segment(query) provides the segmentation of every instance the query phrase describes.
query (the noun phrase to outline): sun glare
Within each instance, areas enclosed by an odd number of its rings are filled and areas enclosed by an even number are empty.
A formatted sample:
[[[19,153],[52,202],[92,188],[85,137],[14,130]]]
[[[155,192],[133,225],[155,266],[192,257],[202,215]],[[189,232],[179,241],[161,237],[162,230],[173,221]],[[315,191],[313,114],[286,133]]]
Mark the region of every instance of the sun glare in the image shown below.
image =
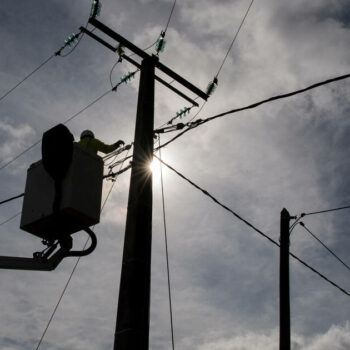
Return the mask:
[[[157,159],[153,159],[149,166],[149,167],[153,174],[157,173],[158,171],[159,173],[159,161]]]

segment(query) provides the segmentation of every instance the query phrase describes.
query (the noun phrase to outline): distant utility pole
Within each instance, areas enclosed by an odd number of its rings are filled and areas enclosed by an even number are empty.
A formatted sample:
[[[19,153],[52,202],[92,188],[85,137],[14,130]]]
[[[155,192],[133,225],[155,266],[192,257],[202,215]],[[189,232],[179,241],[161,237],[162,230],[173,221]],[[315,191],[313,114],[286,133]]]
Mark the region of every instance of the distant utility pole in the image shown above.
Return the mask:
[[[281,211],[280,228],[280,350],[290,350],[291,345],[290,340],[290,296],[289,273],[289,245],[290,223],[291,218],[289,213],[285,208]]]
[[[149,166],[153,158],[154,130],[154,91],[155,79],[191,103],[198,106],[196,102],[154,74],[156,67],[197,95],[206,100],[208,96],[202,91],[174,72],[159,62],[158,56],[149,55],[121,36],[94,18],[90,18],[89,22],[94,26],[115,40],[121,45],[129,49],[142,58],[142,65],[122,53],[121,57],[138,67],[141,71],[135,131],[134,148],[130,184],[123,256],[115,337],[114,350],[148,350],[149,345],[150,293],[151,267],[152,221],[152,176]],[[82,31],[114,52],[118,50],[117,49],[93,33],[82,27]]]

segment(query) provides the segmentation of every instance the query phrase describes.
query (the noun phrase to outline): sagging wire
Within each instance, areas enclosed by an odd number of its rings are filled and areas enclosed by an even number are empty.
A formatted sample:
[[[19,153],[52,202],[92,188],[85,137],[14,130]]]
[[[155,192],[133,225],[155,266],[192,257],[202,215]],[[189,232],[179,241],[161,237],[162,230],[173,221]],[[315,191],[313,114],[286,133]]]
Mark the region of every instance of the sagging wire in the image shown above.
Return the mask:
[[[212,81],[209,82],[207,87],[206,89],[206,93],[209,97],[213,95],[218,86],[218,77],[221,71],[222,67],[223,67],[230,52],[236,39],[237,39],[238,35],[253,4],[254,0],[251,0],[251,1],[243,18],[235,34],[226,54],[217,72]],[[207,102],[208,101],[205,101],[198,112],[197,112],[195,116],[191,118],[190,122],[194,120],[200,113],[204,107]]]
[[[284,94],[274,96],[254,103],[240,108],[236,108],[204,119],[198,119],[194,122],[188,123],[187,128],[165,143],[160,147],[165,147],[189,131],[197,127],[206,123],[225,116],[231,114],[235,114],[242,111],[256,108],[264,104],[272,102],[277,100],[291,97],[319,87],[325,85],[338,81],[350,78],[350,74],[346,74],[344,75],[338,76],[312,85],[305,88]],[[154,131],[155,133],[160,132],[164,132],[162,128]],[[177,130],[175,127],[173,131]]]
[[[113,163],[113,168],[116,159],[118,156],[119,155],[127,150],[128,151],[130,150],[133,145],[133,143],[128,144],[120,148],[103,157],[103,159],[105,163],[104,165],[110,167]],[[120,162],[125,161],[126,157],[122,160],[120,160],[116,163],[120,164]],[[111,160],[109,159],[114,158]],[[106,162],[109,161],[109,163]]]
[[[263,232],[256,227],[237,213],[222,203],[207,191],[198,185],[168,164],[155,155],[154,155],[159,161],[173,171],[179,176],[183,179],[189,183],[194,187],[199,190],[205,195],[213,200],[216,204],[220,206],[224,209],[232,214],[236,218],[244,223],[273,244],[278,247],[280,247],[280,244]],[[289,252],[290,257],[291,256],[313,272],[345,294],[350,297],[350,293],[325,276],[317,270],[308,264],[297,256],[291,252]]]
[[[18,212],[18,213],[9,218],[4,221],[0,223],[0,227],[1,226],[7,223],[20,215],[22,212]]]
[[[321,241],[314,233],[309,230],[303,222],[299,222],[300,225],[316,240],[330,253],[341,263],[349,270],[350,270],[350,267],[336,254]]]
[[[166,260],[167,270],[168,292],[169,305],[170,317],[171,335],[172,345],[172,350],[175,350],[174,337],[173,314],[172,306],[171,289],[170,275],[169,258],[168,246],[167,231],[166,218],[164,192],[163,173],[162,162],[159,162],[160,168],[161,189],[162,197],[163,219],[164,232],[165,242]],[[162,159],[161,155],[160,140],[160,135],[158,135],[158,145],[159,157],[160,161]]]
[[[114,88],[108,90],[91,102],[86,106],[82,109],[77,112],[64,121],[63,124],[67,124],[89,108],[93,105],[99,101],[111,92],[116,91],[118,87],[125,81],[121,82],[121,81],[117,84],[113,87]],[[28,151],[38,145],[41,141],[41,139],[35,142],[35,143],[28,147],[23,151],[0,167],[0,171],[6,167],[12,163]]]
[[[125,54],[124,49],[125,48],[121,45],[118,45],[118,46],[115,51],[118,57],[118,60],[115,62],[110,71],[109,77],[110,83],[113,88],[114,85],[112,79],[112,74],[115,68],[118,64],[122,62],[123,58],[122,56]],[[149,49],[154,46],[157,42],[156,40],[154,43],[143,49],[145,51]],[[133,53],[133,54],[128,55],[128,57],[131,57],[136,54]]]

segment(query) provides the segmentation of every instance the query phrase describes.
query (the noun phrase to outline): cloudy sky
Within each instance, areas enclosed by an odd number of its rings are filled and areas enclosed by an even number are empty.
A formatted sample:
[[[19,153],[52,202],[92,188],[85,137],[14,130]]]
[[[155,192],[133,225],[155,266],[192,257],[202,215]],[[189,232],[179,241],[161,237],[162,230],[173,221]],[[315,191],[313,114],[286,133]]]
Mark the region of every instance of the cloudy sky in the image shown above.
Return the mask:
[[[190,178],[274,239],[278,241],[280,212],[284,206],[292,215],[349,205],[350,85],[344,80],[289,99],[282,100],[208,123],[186,134],[163,150],[163,159]],[[173,303],[175,347],[184,350],[278,349],[279,315],[279,250],[268,241],[236,219],[168,169],[164,169],[164,181]],[[278,94],[295,90],[350,71],[350,6],[347,0],[256,0],[219,76],[219,86],[198,117],[204,118]],[[84,37],[78,47],[66,58],[56,57],[17,89],[0,102],[0,157],[4,163],[40,139],[44,131],[67,119],[110,88],[109,73],[117,58],[112,52],[90,38]],[[98,247],[93,254],[81,260],[40,349],[111,349],[113,345],[130,171],[119,177],[97,227]],[[3,0],[0,12],[0,39],[2,46],[0,61],[0,96],[61,47],[65,38],[87,22],[90,9],[90,0],[15,0]],[[166,35],[167,45],[159,60],[202,89],[213,79],[251,0],[178,0]],[[35,349],[75,263],[74,258],[68,258],[53,272],[0,271],[0,348],[6,350]],[[350,349],[350,298],[296,261],[291,260],[291,307],[292,349],[297,350]],[[121,139],[131,143],[133,138],[139,76],[109,95],[67,124],[76,139],[83,129],[92,129],[98,137],[108,143]],[[173,0],[104,0],[100,20],[142,48],[152,44],[166,25]],[[159,171],[154,172],[154,194],[150,350],[171,349],[169,313]],[[291,251],[344,288],[350,290],[350,273],[299,225],[291,235]],[[349,212],[345,210],[303,218],[305,225],[350,265]],[[40,240],[20,230],[18,217],[0,227],[1,255],[29,256],[42,248]],[[27,167],[42,156],[38,145],[0,172],[1,185],[0,200],[24,192]],[[155,114],[156,127],[166,122],[188,103],[156,83]],[[22,199],[1,206],[0,217],[2,222],[21,211]],[[115,82],[134,67],[125,62],[115,68],[111,79]],[[81,247],[85,240],[84,234],[75,234],[76,246]],[[103,192],[105,197],[112,183],[106,181]],[[175,135],[162,135],[162,142]]]

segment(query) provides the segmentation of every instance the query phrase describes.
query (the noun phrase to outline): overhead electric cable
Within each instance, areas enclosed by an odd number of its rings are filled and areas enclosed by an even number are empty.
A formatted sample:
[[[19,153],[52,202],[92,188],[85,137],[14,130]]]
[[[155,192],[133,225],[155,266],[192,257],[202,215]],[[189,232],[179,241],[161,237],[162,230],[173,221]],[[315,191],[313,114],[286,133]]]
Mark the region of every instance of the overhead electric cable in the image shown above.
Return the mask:
[[[104,93],[86,106],[78,112],[73,115],[66,120],[63,124],[66,124],[75,118],[86,110],[94,104],[100,100],[112,91],[112,89],[110,89]],[[28,151],[37,145],[41,142],[41,138],[40,140],[38,140],[33,144],[27,148],[19,154],[6,163],[0,167],[0,170],[4,169],[6,167],[12,163]]]
[[[174,3],[173,3],[171,11],[164,31],[166,33],[167,30],[171,19],[173,14],[174,9],[176,4],[176,0],[174,0]]]
[[[235,34],[227,52],[220,66],[216,75],[216,79],[220,73],[221,70],[226,61],[227,58],[238,35],[241,29],[248,14],[251,8],[254,1],[255,0],[251,0],[251,1],[245,14]]]
[[[239,215],[231,209],[226,206],[219,201],[207,191],[202,188],[189,179],[169,165],[155,155],[156,158],[171,170],[173,171],[182,178],[188,182],[197,189],[210,198],[217,204],[223,208],[228,211],[241,221],[250,227],[258,233],[267,239],[276,246],[280,248],[280,244],[271,238]],[[329,279],[314,268],[292,253],[291,252],[288,254],[301,263],[315,273],[328,282],[348,296],[350,296],[350,293]]]
[[[341,259],[329,248],[313,233],[309,230],[303,222],[299,222],[300,225],[315,239],[330,253],[340,262],[349,270],[350,270],[350,267]]]
[[[48,63],[51,59],[57,56],[63,57],[67,57],[68,55],[72,53],[79,44],[84,35],[81,31],[78,33],[73,36],[80,37],[76,44],[74,46],[67,54],[63,55],[61,55],[62,50],[66,47],[67,47],[66,43],[57,51],[49,57],[36,68],[26,76],[18,83],[4,94],[4,95],[0,97],[0,102],[7,96],[35,73]],[[88,21],[85,27],[87,28],[88,24]],[[92,32],[96,29],[94,28],[93,27]]]
[[[314,84],[305,88],[288,93],[274,96],[269,98],[249,105],[244,107],[233,109],[229,111],[222,113],[216,115],[205,119],[199,119],[194,122],[186,124],[187,127],[188,128],[181,132],[173,138],[162,145],[161,147],[164,147],[171,143],[184,134],[193,129],[199,126],[215,119],[223,117],[230,114],[234,114],[246,110],[253,109],[261,105],[281,99],[287,98],[295,95],[300,94],[312,89],[338,81],[350,78],[350,74],[346,74]],[[155,134],[156,133],[162,132],[161,128],[160,130],[155,130]]]
[[[115,85],[112,89],[110,89],[105,92],[82,109],[73,115],[63,122],[63,124],[67,124],[68,123],[96,103],[111,92],[116,91],[118,87],[124,83],[126,81],[120,81],[119,83]],[[0,171],[12,163],[28,151],[37,145],[41,142],[41,138],[40,140],[38,140],[19,154],[6,163],[0,167]]]
[[[207,88],[206,92],[208,96],[212,95],[216,88],[218,84],[218,75],[219,75],[222,68],[225,63],[228,56],[237,37],[249,12],[254,0],[251,0],[250,4],[235,34],[226,54],[219,68],[217,73],[214,78],[212,82],[210,82]],[[207,101],[205,101],[202,105],[199,111],[191,118],[189,122],[192,122],[201,112]],[[172,121],[177,117],[173,118],[167,123],[166,124],[172,123]]]
[[[38,350],[52,321],[55,314],[67,289],[70,282],[73,276],[80,261],[81,256],[79,256],[76,261],[76,262],[68,279],[63,289],[58,301],[55,306],[50,318],[46,326],[42,335],[36,348],[36,350]],[[116,181],[114,181],[111,186],[107,195],[101,208],[101,214],[106,204],[115,185]],[[84,251],[90,238],[87,238],[87,239],[83,247]],[[94,229],[95,225],[93,228]]]
[[[165,205],[164,194],[163,173],[162,164],[160,161],[160,173],[161,185],[162,201],[163,215],[164,235],[165,239],[166,261],[167,269],[168,291],[169,304],[170,316],[171,335],[172,343],[172,350],[175,350],[174,339],[173,315],[172,306],[171,289],[170,274],[169,261],[168,246],[167,233],[166,218]],[[161,161],[161,150],[159,147],[159,158]],[[158,139],[159,145],[160,147],[160,136]]]
[[[53,54],[42,63],[24,78],[9,90],[2,96],[0,98],[0,102],[18,87],[25,81],[29,78],[35,73],[39,70],[45,65],[53,58],[57,55],[55,54],[57,53]]]
[[[348,209],[350,208],[350,204],[349,206],[345,206],[336,208],[330,209],[314,212],[307,213],[303,213],[302,212],[301,217],[312,215],[320,214],[330,212],[341,210]]]
[[[4,221],[0,223],[0,227],[1,226],[5,224],[13,219],[17,217],[22,213],[20,212],[14,215],[8,219],[7,219]]]
[[[41,139],[37,141],[33,144],[27,148],[19,154],[0,167],[0,171],[12,163],[20,157],[31,149],[33,148],[41,142]]]
[[[11,201],[24,196],[24,193],[21,194],[10,198],[9,198],[0,202],[0,206],[1,205],[3,204]]]

